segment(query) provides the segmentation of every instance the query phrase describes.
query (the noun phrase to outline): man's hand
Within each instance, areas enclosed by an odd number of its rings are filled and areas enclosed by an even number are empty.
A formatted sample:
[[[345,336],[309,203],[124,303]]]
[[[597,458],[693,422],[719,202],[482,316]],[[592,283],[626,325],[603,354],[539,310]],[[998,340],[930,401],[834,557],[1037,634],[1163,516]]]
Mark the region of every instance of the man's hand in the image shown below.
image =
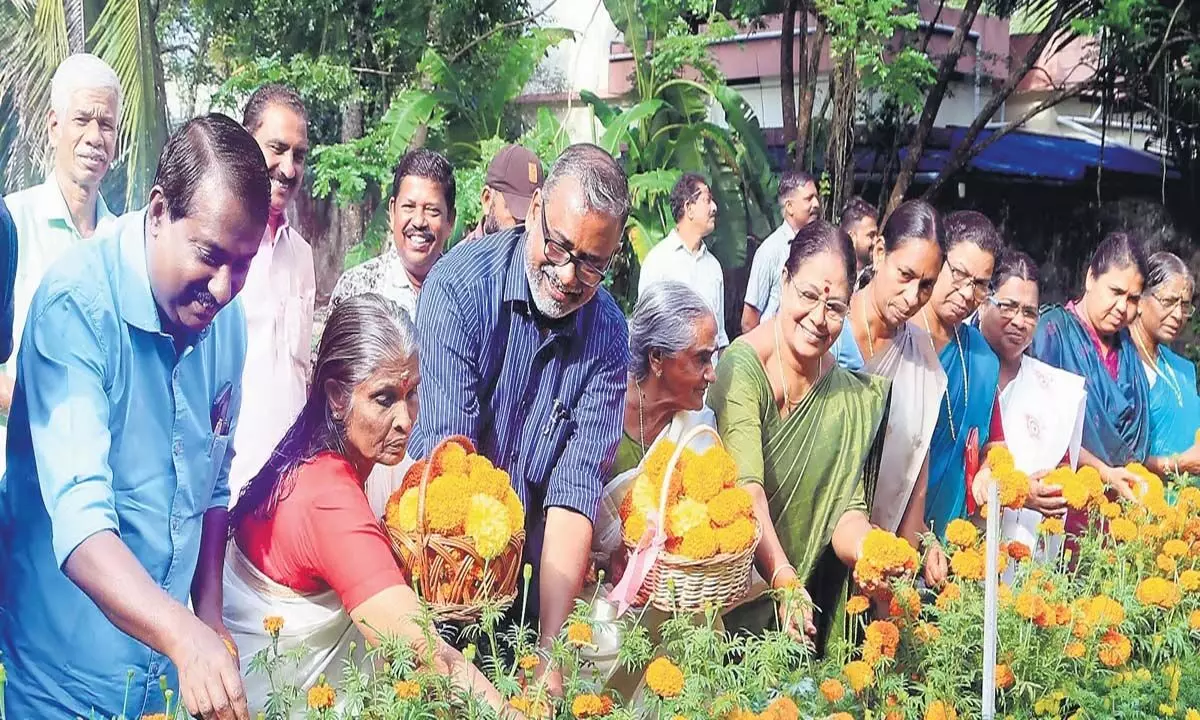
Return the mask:
[[[1101,478],[1106,486],[1115,490],[1123,499],[1133,502],[1138,502],[1137,494],[1134,490],[1143,482],[1138,476],[1123,467],[1106,467],[1100,471]]]
[[[249,713],[242,682],[236,661],[222,638],[212,629],[197,619],[183,626],[171,647],[168,656],[178,669],[181,699],[189,715],[207,720],[249,720]]]
[[[1067,513],[1067,504],[1061,493],[1061,487],[1043,482],[1043,478],[1048,475],[1048,471],[1042,471],[1030,477],[1030,490],[1026,498],[1025,507],[1038,512],[1047,517],[1064,517]]]
[[[931,588],[941,587],[947,579],[949,570],[948,561],[939,543],[934,542],[928,547],[925,558],[924,571],[925,584]]]

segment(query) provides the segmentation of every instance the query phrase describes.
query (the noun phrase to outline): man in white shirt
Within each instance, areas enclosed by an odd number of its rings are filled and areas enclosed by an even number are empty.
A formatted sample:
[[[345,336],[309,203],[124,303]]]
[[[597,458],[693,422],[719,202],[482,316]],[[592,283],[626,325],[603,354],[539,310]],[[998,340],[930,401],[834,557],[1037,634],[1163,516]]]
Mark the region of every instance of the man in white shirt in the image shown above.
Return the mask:
[[[856,275],[861,279],[866,268],[871,264],[873,250],[880,237],[878,222],[878,210],[860,197],[855,195],[847,201],[841,213],[839,227],[850,236],[856,256]],[[863,283],[855,285],[860,288]]]
[[[240,296],[245,311],[247,335],[246,355],[242,382],[243,398],[234,441],[235,452],[230,472],[231,507],[236,502],[243,488],[258,473],[305,404],[311,357],[315,295],[314,263],[310,246],[288,223],[286,211],[302,185],[309,147],[306,108],[295,90],[271,83],[256,90],[246,104],[242,124],[255,139],[263,152],[272,186],[268,224]]]
[[[814,178],[806,172],[796,170],[783,173],[778,191],[778,198],[784,221],[759,247],[753,259],[741,320],[742,331],[747,332],[776,314],[779,308],[782,272],[789,253],[790,243],[800,229],[819,216],[820,206],[819,193]]]
[[[724,282],[722,266],[705,245],[704,238],[712,233],[716,228],[717,207],[708,184],[702,176],[686,172],[676,184],[670,196],[670,203],[677,225],[665,238],[651,249],[642,264],[639,279],[639,296],[654,283],[668,281],[683,282],[701,295],[717,317],[719,350],[729,344],[725,323],[724,308]]]

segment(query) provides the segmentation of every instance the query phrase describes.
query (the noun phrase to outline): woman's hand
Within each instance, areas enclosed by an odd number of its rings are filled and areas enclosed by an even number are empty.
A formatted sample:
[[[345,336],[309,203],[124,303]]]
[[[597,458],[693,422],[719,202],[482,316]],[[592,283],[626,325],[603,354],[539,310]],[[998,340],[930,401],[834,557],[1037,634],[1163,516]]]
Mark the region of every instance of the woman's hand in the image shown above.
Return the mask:
[[[1179,471],[1195,475],[1200,474],[1200,444],[1196,444],[1173,459],[1173,463]]]
[[[972,481],[971,489],[972,495],[976,504],[979,508],[986,506],[988,498],[988,486],[993,477],[989,466],[984,465],[977,472]]]
[[[939,543],[934,542],[929,545],[925,555],[924,572],[925,584],[931,588],[938,588],[942,586],[948,577],[948,561]]]
[[[1099,472],[1104,485],[1115,490],[1123,499],[1134,502],[1139,502],[1135,490],[1142,482],[1138,476],[1123,467],[1116,467],[1104,466]]]
[[[807,590],[798,582],[798,578],[794,570],[788,568],[777,574],[773,589],[781,591],[782,596],[777,602],[777,616],[781,628],[797,641],[806,642],[817,634],[813,618],[813,602]]]
[[[1050,471],[1042,471],[1030,477],[1030,489],[1025,504],[1026,508],[1038,512],[1047,517],[1064,517],[1067,512],[1067,504],[1061,493],[1061,487],[1043,482],[1043,479]]]

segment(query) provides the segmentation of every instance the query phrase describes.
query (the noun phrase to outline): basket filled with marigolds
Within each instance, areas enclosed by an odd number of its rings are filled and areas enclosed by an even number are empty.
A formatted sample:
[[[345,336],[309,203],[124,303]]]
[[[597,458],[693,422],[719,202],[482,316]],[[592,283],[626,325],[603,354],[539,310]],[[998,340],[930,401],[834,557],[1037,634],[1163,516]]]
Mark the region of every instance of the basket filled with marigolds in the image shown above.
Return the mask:
[[[737,467],[713,428],[701,425],[675,443],[660,439],[651,450],[619,509],[624,541],[632,556],[647,552],[647,547],[658,546],[660,551],[654,559],[638,591],[635,604],[649,603],[665,611],[699,612],[710,606],[725,607],[738,601],[747,593],[754,552],[762,533],[754,515],[750,493],[737,484]],[[699,453],[688,446],[705,433],[713,437],[713,444]]]
[[[415,588],[432,607],[439,620],[468,621],[479,619],[485,606],[496,603],[507,608],[515,599],[524,543],[524,507],[511,485],[508,473],[495,467],[485,456],[476,453],[470,439],[456,435],[439,443],[428,459],[416,462],[387,503],[383,521],[401,566],[411,574]]]

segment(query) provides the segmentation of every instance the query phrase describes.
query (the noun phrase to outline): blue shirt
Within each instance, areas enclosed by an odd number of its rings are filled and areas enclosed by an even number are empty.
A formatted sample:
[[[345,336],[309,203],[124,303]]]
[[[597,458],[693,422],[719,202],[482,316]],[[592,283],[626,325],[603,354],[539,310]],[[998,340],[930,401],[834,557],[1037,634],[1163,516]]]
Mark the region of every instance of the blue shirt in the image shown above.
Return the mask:
[[[18,243],[16,227],[4,201],[0,197],[0,363],[6,363],[13,349],[14,289],[18,248]]]
[[[167,659],[118,630],[60,568],[86,538],[103,531],[116,532],[152,578],[179,603],[187,603],[197,563],[204,512],[228,505],[229,433],[215,436],[217,398],[228,395],[227,417],[237,418],[246,338],[242,307],[236,302],[219,312],[212,324],[178,352],[170,335],[164,334],[148,278],[144,211],[123,217],[97,233],[96,241],[72,250],[50,269],[33,299],[23,337],[7,449],[8,465],[0,513],[8,547],[1,553],[0,648],[8,674],[6,709],[11,718],[63,718],[88,715],[137,717],[164,710],[159,675],[178,685]]]
[[[628,358],[626,321],[612,297],[603,288],[581,309],[559,321],[548,320],[535,310],[526,274],[525,233],[510,230],[457,246],[432,269],[419,295],[416,321],[420,344],[420,414],[408,448],[413,457],[425,457],[440,440],[459,433],[472,439],[481,453],[510,473],[513,485],[526,508],[527,557],[537,568],[545,509],[557,505],[593,519],[621,435]]]

